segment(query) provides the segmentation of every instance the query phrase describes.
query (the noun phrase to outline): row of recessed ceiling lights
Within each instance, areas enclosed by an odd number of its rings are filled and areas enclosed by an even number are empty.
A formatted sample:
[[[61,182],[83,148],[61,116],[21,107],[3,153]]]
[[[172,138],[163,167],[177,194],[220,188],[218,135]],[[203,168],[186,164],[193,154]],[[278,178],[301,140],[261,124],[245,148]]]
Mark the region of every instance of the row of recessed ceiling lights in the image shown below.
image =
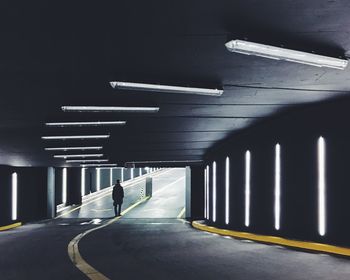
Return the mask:
[[[298,51],[272,46],[252,42],[237,40],[232,40],[225,44],[226,48],[232,52],[278,60],[282,60],[310,65],[320,67],[327,67],[344,70],[348,63],[347,60]],[[220,96],[224,93],[222,89],[214,89],[176,86],[150,84],[129,82],[112,81],[110,84],[114,89],[122,89],[172,93],[196,94],[214,96]],[[111,112],[144,113],[155,113],[159,111],[159,107],[134,107],[112,106],[62,106],[61,109],[66,112]],[[90,126],[125,125],[127,121],[98,121],[94,122],[54,122],[46,123],[47,126],[55,127]],[[45,140],[60,139],[102,139],[109,138],[109,134],[104,135],[84,135],[62,136],[44,136],[41,138]],[[101,150],[102,146],[96,147],[70,147],[44,148],[49,151],[88,150]],[[63,159],[82,157],[80,158],[93,157],[102,157],[104,154],[83,154],[79,155],[54,155],[55,158],[65,158]],[[78,162],[82,163],[91,162],[95,162],[99,163],[107,161],[107,159],[89,160],[67,160],[67,162]]]
[[[153,85],[137,83],[114,82],[110,82],[110,85],[114,88],[151,90],[165,92],[192,93],[197,93],[218,96],[224,91],[215,89],[193,88],[173,86],[169,86]],[[62,106],[61,109],[65,112],[111,112],[144,113],[156,113],[159,111],[159,107],[133,107],[111,106]],[[80,163],[82,167],[91,166],[87,163],[97,166],[102,166],[102,162],[108,162],[108,159],[99,159],[104,156],[102,153],[96,154],[88,153],[90,154],[66,154],[54,155],[55,158],[61,158],[65,159],[67,163]],[[115,125],[125,125],[127,121],[108,121],[104,122],[100,121],[94,122],[54,122],[46,123],[47,126],[56,127],[92,126]],[[101,135],[78,135],[44,136],[41,139],[48,140],[58,140],[81,139],[105,139],[110,137],[109,133]],[[45,148],[45,150],[52,151],[90,150],[101,150],[103,146],[93,146],[89,147],[53,147]],[[103,164],[103,166],[113,166],[116,164]],[[98,159],[89,159],[91,158],[100,158]]]
[[[62,106],[61,109],[65,112],[117,112],[140,113],[156,113],[159,111],[159,107],[133,107],[111,106]],[[80,163],[83,168],[91,165],[98,166],[102,166],[101,163],[108,162],[108,159],[100,159],[103,157],[103,153],[96,154],[89,153],[85,154],[64,154],[54,155],[54,158],[61,158],[65,159],[67,163]],[[95,122],[51,122],[45,124],[48,126],[55,127],[93,126],[116,125],[125,125],[127,121],[97,121]],[[83,139],[106,139],[110,137],[109,133],[99,135],[70,135],[48,136],[42,136],[42,140],[60,140]],[[99,150],[103,149],[103,146],[78,146],[76,147],[49,147],[44,149],[48,151],[63,151],[86,150]],[[200,91],[204,91],[207,89],[189,88],[181,87],[161,86],[155,85],[155,87],[171,91],[188,92],[199,90]],[[140,85],[144,85],[146,84],[115,82],[110,82],[111,85],[114,89],[118,85],[125,87],[125,84],[135,86],[135,88],[140,88]],[[103,164],[103,166],[115,166],[115,164]],[[150,88],[151,85],[147,85],[146,88]],[[100,158],[98,159],[91,159],[93,158]]]

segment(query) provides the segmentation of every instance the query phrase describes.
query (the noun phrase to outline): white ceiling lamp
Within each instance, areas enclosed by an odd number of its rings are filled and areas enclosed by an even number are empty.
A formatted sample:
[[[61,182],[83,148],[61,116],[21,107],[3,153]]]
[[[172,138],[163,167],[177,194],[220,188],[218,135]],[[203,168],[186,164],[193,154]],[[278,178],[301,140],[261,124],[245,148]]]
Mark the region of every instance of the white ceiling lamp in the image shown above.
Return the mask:
[[[156,113],[159,111],[159,107],[135,107],[115,106],[62,106],[61,109],[66,112],[110,112],[131,113]]]
[[[202,160],[171,160],[165,161],[161,160],[159,161],[138,161],[128,162],[124,163],[127,165],[140,164],[157,164],[161,163],[165,164],[180,163],[200,163],[204,161]]]
[[[65,159],[70,158],[80,158],[97,157],[101,157],[104,155],[102,154],[68,154],[66,155],[54,155],[54,158],[61,158]]]
[[[83,147],[83,146],[81,147],[48,147],[44,149],[47,151],[61,151],[78,150],[100,150],[104,148],[101,146],[89,146]]]
[[[80,166],[85,168],[88,167],[116,167],[117,165],[118,164],[114,164],[110,163],[112,164],[106,163],[108,164],[81,164]]]
[[[343,70],[345,69],[348,63],[348,60],[325,56],[299,51],[283,48],[267,45],[247,41],[237,40],[232,40],[225,44],[226,48],[230,51],[247,55],[251,55],[263,57],[278,60],[282,60],[315,66],[320,67],[325,67],[338,69]]]
[[[69,159],[71,160],[66,160],[67,163],[82,163],[80,164],[87,163],[100,163],[107,162],[110,160],[106,159]]]
[[[80,135],[62,136],[42,136],[41,138],[44,140],[61,140],[78,139],[106,139],[110,137],[111,136],[107,134],[105,135]]]
[[[195,94],[201,95],[220,96],[223,94],[223,90],[217,89],[199,88],[191,87],[173,86],[165,85],[149,84],[141,83],[127,82],[113,81],[109,84],[114,88],[134,90],[151,91],[159,92],[172,93]]]
[[[62,127],[67,126],[100,126],[119,125],[125,125],[126,123],[126,121],[94,121],[90,122],[51,122],[44,124],[47,126],[60,126]]]

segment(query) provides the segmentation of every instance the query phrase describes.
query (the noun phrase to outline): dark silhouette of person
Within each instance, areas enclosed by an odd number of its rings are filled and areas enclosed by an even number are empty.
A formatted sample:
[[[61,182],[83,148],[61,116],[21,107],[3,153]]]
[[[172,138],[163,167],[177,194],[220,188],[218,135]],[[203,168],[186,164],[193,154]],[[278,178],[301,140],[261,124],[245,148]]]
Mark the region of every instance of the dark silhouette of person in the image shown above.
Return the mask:
[[[121,209],[123,201],[124,196],[124,192],[123,188],[120,183],[120,182],[119,178],[116,182],[116,183],[113,188],[112,196],[114,203],[113,202],[115,212],[115,216],[121,216]]]

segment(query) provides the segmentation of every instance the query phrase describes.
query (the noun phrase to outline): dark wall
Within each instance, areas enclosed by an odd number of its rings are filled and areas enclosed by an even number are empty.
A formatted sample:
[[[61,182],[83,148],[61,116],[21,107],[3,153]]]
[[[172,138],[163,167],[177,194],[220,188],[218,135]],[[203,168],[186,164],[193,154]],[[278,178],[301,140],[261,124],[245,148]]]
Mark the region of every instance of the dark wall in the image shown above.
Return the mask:
[[[67,168],[67,204],[70,205],[77,204],[81,204],[81,168]]]
[[[280,114],[274,118],[260,123],[249,129],[241,131],[215,146],[206,155],[206,163],[211,167],[210,178],[210,195],[212,199],[212,163],[215,159],[217,166],[217,226],[257,233],[284,236],[290,238],[350,246],[350,227],[348,223],[350,216],[350,204],[347,200],[350,196],[350,167],[349,163],[350,153],[350,130],[347,123],[350,118],[350,99],[342,99],[320,104],[296,108]],[[318,233],[318,191],[317,162],[317,141],[320,136],[324,137],[326,145],[326,235],[322,237]],[[279,231],[274,229],[274,204],[275,146],[278,142],[281,147],[281,227]],[[245,194],[245,153],[248,149],[251,153],[251,189],[250,226],[246,228],[244,224]],[[230,225],[225,225],[225,159],[227,155],[230,159]],[[212,207],[210,207],[210,222],[212,223]]]
[[[63,177],[62,176],[63,168],[55,168],[55,199],[56,205],[58,205],[62,203],[62,186],[63,180],[62,182]]]
[[[5,225],[12,223],[11,218],[11,173],[13,172],[11,168],[7,166],[0,166],[0,178],[1,182],[0,193],[0,226]]]
[[[202,168],[200,167],[196,167],[192,166],[191,169],[191,218],[194,219],[202,219],[204,215],[203,205],[204,197],[204,187],[203,189],[204,181],[204,172]]]
[[[25,222],[47,218],[47,168],[20,168],[5,166],[0,166],[0,178],[1,182],[0,193],[0,225],[4,225],[16,222],[17,221]],[[11,189],[12,181],[11,177],[13,172],[17,172],[17,180],[18,184],[17,191],[18,195],[17,204],[18,219],[14,221],[11,219],[12,199],[12,193]]]
[[[47,168],[21,168],[16,170],[18,177],[18,216],[20,221],[24,222],[43,219],[47,217]]]
[[[6,166],[0,166],[0,226],[9,224],[18,221],[25,222],[39,220],[47,218],[47,168],[21,168]],[[82,200],[81,191],[81,168],[67,168],[67,205],[80,204]],[[16,221],[12,221],[11,216],[12,201],[11,198],[11,177],[13,172],[17,172],[18,190],[18,217]],[[55,201],[56,205],[62,204],[62,196],[63,168],[55,168]],[[85,182],[86,194],[96,191],[96,168],[87,168],[85,174]],[[110,186],[110,169],[100,169],[100,188],[102,189]],[[113,184],[116,179],[121,179],[121,169],[113,169]],[[124,169],[125,180],[130,178],[130,169]],[[134,169],[134,177],[139,177],[139,169]]]

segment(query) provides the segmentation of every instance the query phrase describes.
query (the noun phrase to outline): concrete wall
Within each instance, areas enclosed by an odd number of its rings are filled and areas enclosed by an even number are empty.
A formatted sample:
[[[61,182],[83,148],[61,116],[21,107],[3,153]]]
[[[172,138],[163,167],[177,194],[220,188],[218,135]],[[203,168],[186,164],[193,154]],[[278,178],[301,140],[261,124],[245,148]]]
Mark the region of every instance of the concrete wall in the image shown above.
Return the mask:
[[[1,184],[0,193],[0,226],[10,224],[19,221],[23,222],[34,221],[51,217],[52,209],[50,208],[62,204],[63,200],[63,168],[54,168],[54,190],[52,185],[50,188],[50,192],[54,191],[50,195],[54,201],[54,206],[51,201],[48,205],[48,168],[20,168],[8,166],[0,166],[0,180]],[[82,199],[81,197],[82,177],[81,168],[66,168],[66,205],[80,204]],[[16,220],[12,222],[11,215],[12,204],[11,187],[11,177],[13,172],[17,172],[18,190],[17,202],[18,216]],[[89,168],[85,170],[85,194],[97,191],[96,172],[96,168]],[[100,169],[100,189],[110,187],[110,169]],[[117,179],[121,179],[121,168],[115,168],[112,173],[113,185]],[[124,180],[130,179],[130,169],[124,169]],[[138,167],[134,172],[135,179],[140,175]],[[51,210],[48,212],[48,206]]]
[[[263,122],[249,129],[237,133],[213,148],[206,155],[206,162],[210,167],[210,214],[209,223],[220,227],[263,234],[275,235],[302,240],[309,240],[339,245],[350,246],[350,226],[348,222],[350,218],[350,171],[349,159],[350,155],[350,130],[348,126],[350,101],[346,99],[318,105],[301,107],[279,115],[274,119]],[[317,141],[320,136],[324,137],[326,145],[326,232],[325,236],[320,236],[318,232],[318,166]],[[281,151],[281,224],[280,230],[276,230],[274,226],[275,168],[275,144],[280,143]],[[250,223],[249,227],[245,226],[244,220],[245,214],[245,153],[248,149],[251,153],[251,174]],[[225,225],[225,160],[228,155],[230,159],[230,223]],[[213,189],[212,163],[215,159],[217,166],[217,222],[212,222],[213,207],[212,203]]]
[[[202,167],[197,166],[193,166],[189,169],[191,169],[191,191],[190,195],[191,201],[190,203],[191,207],[191,219],[203,219],[203,215],[204,211],[203,209],[204,193],[204,187],[203,189],[204,181],[204,172]]]
[[[0,195],[0,225],[4,225],[13,223],[17,221],[25,222],[35,220],[43,219],[47,217],[47,168],[19,168],[7,166],[0,166],[0,178],[1,182]],[[17,219],[13,221],[11,217],[12,201],[12,193],[11,189],[12,183],[12,173],[17,172]]]

